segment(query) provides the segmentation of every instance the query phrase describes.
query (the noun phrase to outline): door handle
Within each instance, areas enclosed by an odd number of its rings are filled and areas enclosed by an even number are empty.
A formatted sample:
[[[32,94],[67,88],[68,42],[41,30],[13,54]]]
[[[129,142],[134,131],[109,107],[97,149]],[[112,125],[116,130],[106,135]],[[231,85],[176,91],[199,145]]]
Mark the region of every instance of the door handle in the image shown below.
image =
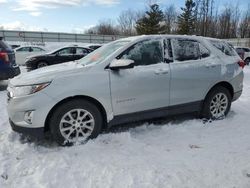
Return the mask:
[[[204,66],[207,68],[215,68],[217,66],[215,64],[209,63]]]
[[[155,71],[155,74],[159,75],[160,74],[168,74],[169,70],[168,72],[168,69],[159,69]]]

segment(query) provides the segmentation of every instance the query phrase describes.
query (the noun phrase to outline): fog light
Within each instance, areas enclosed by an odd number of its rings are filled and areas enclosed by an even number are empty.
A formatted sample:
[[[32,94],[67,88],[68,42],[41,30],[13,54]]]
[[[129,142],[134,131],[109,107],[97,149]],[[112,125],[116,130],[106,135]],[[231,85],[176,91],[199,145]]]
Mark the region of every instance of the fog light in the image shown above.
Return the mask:
[[[25,111],[24,117],[24,121],[28,123],[28,124],[32,124],[33,115],[34,111],[27,111],[26,113]]]
[[[12,98],[14,97],[14,95],[12,91],[9,92],[9,97]]]

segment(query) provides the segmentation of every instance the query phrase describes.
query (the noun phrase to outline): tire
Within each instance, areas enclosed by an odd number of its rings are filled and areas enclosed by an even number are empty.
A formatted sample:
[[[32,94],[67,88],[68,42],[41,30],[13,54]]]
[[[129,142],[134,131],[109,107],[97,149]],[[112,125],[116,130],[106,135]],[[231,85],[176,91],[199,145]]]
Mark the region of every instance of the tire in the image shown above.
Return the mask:
[[[41,61],[37,63],[37,69],[40,68],[48,66],[48,63],[44,61]]]
[[[83,143],[90,139],[96,138],[98,136],[102,129],[103,122],[103,118],[98,108],[93,104],[86,100],[79,99],[75,99],[64,103],[58,107],[56,109],[53,113],[51,117],[49,122],[51,133],[53,138],[59,145],[68,146],[78,142]],[[78,134],[78,139],[77,137]]]
[[[224,118],[228,113],[231,107],[232,97],[228,89],[225,88],[221,86],[218,86],[209,92],[205,99],[201,115],[203,118],[216,120],[217,119],[224,119]]]

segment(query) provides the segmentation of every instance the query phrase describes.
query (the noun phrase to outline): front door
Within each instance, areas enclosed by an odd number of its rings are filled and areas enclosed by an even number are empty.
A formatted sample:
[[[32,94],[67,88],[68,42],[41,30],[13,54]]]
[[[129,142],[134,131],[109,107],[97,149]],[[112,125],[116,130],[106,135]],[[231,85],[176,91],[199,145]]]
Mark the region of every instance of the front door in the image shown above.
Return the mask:
[[[73,54],[73,49],[75,48],[71,47],[66,47],[68,48],[64,48],[57,52],[57,53],[54,57],[53,64],[57,64],[65,62],[73,61],[74,60],[73,57],[74,57]]]
[[[114,71],[110,70],[111,93],[114,116],[119,115],[150,110],[169,106],[169,91],[170,75],[169,64],[164,62],[164,57],[163,42],[159,38],[154,40],[148,40],[137,43],[129,48],[116,58],[119,59],[131,59],[135,61],[135,65],[134,68],[120,70]]]

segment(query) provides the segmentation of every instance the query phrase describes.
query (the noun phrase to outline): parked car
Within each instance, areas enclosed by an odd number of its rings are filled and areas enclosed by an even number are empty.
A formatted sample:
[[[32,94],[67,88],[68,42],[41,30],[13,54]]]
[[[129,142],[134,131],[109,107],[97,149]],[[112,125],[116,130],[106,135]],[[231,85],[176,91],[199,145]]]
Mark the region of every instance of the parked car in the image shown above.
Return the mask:
[[[72,46],[68,47],[64,47],[51,52],[46,54],[41,55],[33,56],[28,59],[25,64],[27,68],[28,72],[29,71],[39,68],[51,65],[67,62],[81,59],[82,58],[93,51],[92,49],[84,47],[75,46]]]
[[[103,45],[99,44],[92,44],[84,46],[93,50],[95,50],[101,47]]]
[[[21,46],[16,44],[11,44],[13,45],[10,45],[13,50]]]
[[[23,47],[19,47],[14,50],[15,52],[16,57],[16,61],[18,65],[25,65],[25,64],[27,57],[31,56],[40,55],[46,53],[46,50],[44,48],[36,46],[21,46]]]
[[[240,57],[245,61],[246,65],[249,65],[250,61],[250,48],[244,47],[235,47],[236,50]]]
[[[0,80],[5,80],[11,78],[12,78],[17,75],[20,74],[20,70],[18,64],[17,66],[15,60],[15,56],[14,52],[11,47],[0,38]]]
[[[105,128],[122,123],[189,112],[196,112],[205,118],[220,119],[227,115],[231,107],[231,103],[240,97],[243,87],[243,73],[244,63],[232,47],[222,40],[194,36],[154,35],[152,36],[141,36],[121,39],[105,45],[77,62],[66,63],[26,73],[11,80],[8,89],[8,112],[11,125],[14,131],[39,136],[43,135],[46,131],[50,131],[55,141],[63,145],[69,145],[76,142],[80,142],[96,137]]]

